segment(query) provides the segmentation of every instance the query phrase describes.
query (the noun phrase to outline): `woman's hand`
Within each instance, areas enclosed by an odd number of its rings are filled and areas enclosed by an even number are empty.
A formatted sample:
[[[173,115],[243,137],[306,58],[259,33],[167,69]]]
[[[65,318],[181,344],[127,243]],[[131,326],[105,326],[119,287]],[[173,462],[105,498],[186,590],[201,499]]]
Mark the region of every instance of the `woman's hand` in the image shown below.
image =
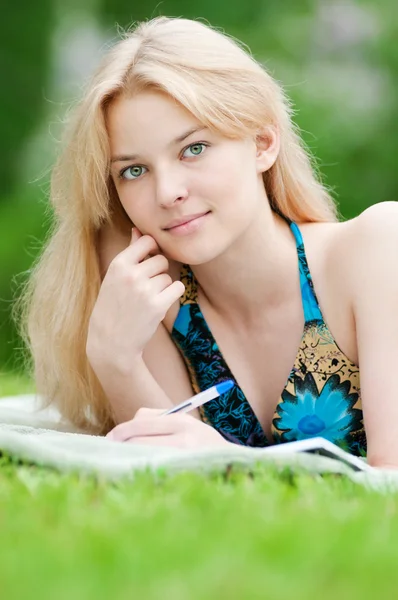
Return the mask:
[[[141,358],[144,347],[152,337],[171,306],[180,298],[185,288],[181,281],[172,281],[168,272],[169,264],[167,259],[162,255],[156,241],[150,235],[143,235],[134,227],[130,245],[113,259],[104,278],[90,318],[86,348],[87,355],[93,368],[115,368],[120,372],[127,372],[134,361]]]
[[[118,425],[105,436],[114,441],[126,442],[135,444],[163,446],[185,448],[203,448],[218,447],[230,445],[214,428],[188,414],[177,414],[164,415],[164,410],[143,408],[137,411],[136,415],[132,420]]]

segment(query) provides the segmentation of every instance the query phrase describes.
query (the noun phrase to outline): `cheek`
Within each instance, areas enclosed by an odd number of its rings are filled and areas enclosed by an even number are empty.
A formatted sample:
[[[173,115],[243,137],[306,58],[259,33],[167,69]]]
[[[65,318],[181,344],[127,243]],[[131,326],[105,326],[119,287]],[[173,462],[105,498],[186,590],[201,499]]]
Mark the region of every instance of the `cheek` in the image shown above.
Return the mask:
[[[146,197],[144,190],[141,190],[139,194],[135,189],[134,192],[127,186],[119,186],[118,195],[121,203],[125,211],[136,226],[142,225],[150,219],[150,203],[149,198]]]
[[[250,204],[249,199],[254,195],[256,187],[256,174],[250,172],[249,168],[245,169],[241,164],[229,164],[218,170],[213,176],[211,180],[211,185],[210,189],[211,197],[215,198],[217,205],[221,207],[227,205],[229,210],[233,212],[242,210]]]
[[[216,167],[212,167],[211,171],[207,168],[205,173],[203,173],[196,183],[196,188],[202,190],[201,195],[207,196],[209,198],[213,198],[218,205],[229,198],[231,194],[236,194],[236,180],[240,179],[231,169],[230,165],[217,163]]]
[[[226,152],[217,163],[217,168],[212,172],[214,184],[218,189],[223,188],[234,195],[240,195],[247,186],[252,187],[252,183],[255,182],[257,177],[255,165],[248,152]]]

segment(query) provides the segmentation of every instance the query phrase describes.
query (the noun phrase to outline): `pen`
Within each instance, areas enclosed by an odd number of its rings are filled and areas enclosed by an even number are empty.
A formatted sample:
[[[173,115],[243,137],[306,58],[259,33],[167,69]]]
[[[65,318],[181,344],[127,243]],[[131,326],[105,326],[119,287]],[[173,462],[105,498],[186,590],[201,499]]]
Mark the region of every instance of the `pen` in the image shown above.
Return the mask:
[[[195,395],[187,400],[161,414],[166,415],[175,413],[180,412],[185,413],[190,411],[219,396],[229,390],[234,386],[234,382],[231,380],[227,380]]]

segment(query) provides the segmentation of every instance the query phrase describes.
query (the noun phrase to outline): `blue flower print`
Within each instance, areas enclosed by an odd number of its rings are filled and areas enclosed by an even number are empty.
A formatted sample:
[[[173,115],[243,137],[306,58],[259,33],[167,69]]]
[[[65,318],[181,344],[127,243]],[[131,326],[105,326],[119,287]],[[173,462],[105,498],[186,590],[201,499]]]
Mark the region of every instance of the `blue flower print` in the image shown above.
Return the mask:
[[[320,436],[349,450],[353,439],[352,434],[363,429],[362,416],[362,410],[353,408],[358,400],[358,393],[350,393],[350,381],[340,382],[340,378],[337,374],[331,375],[319,393],[312,373],[307,373],[304,379],[294,376],[295,396],[285,390],[282,395],[282,400],[277,409],[278,417],[274,419],[273,423],[280,435],[280,442],[286,442]]]

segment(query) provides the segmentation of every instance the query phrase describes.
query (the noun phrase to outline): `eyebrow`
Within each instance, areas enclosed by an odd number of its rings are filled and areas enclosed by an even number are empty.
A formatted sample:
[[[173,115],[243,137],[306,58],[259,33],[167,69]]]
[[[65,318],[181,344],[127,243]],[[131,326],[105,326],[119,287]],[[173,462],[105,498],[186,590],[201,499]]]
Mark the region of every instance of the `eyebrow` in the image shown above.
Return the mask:
[[[189,130],[183,134],[179,136],[170,142],[169,146],[177,144],[182,142],[191,135],[208,128],[204,126],[198,126],[200,127],[195,127]],[[111,159],[111,163],[120,162],[124,162],[133,161],[138,159],[138,155],[117,155]]]

